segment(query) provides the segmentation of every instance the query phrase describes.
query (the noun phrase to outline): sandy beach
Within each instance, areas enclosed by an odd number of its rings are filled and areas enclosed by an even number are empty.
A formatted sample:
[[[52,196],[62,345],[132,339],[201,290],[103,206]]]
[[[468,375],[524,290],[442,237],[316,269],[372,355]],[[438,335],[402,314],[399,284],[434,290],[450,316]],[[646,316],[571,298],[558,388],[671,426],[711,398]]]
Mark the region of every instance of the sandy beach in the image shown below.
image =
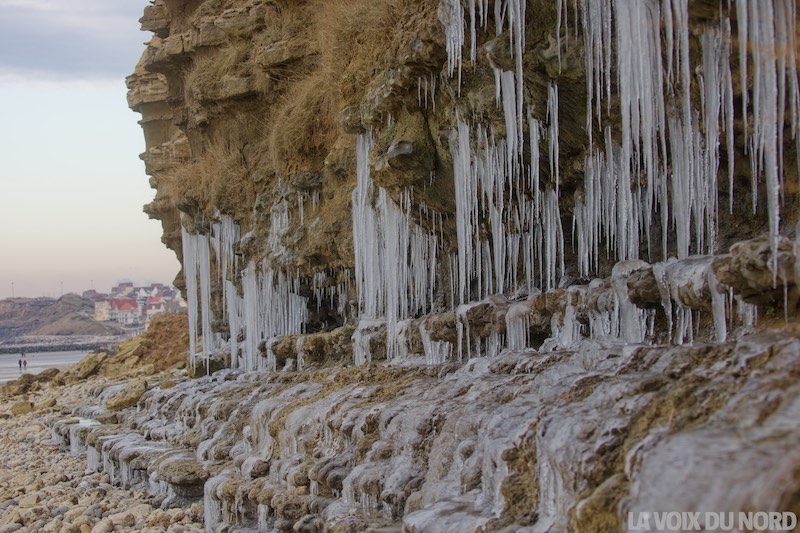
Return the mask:
[[[23,373],[36,374],[50,368],[57,368],[61,370],[78,361],[87,355],[88,351],[57,351],[53,352],[36,352],[26,353],[27,367],[21,372],[18,363],[21,354],[0,354],[0,383],[4,383],[10,380],[15,379]]]

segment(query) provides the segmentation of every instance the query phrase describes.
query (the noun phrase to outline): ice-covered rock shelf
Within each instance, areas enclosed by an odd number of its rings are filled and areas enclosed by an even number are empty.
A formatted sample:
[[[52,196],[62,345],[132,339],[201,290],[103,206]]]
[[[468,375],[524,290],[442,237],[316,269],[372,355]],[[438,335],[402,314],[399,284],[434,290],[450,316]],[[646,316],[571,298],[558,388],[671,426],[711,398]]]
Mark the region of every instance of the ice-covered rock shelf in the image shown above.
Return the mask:
[[[778,508],[786,503],[787,477],[800,462],[797,451],[798,384],[785,378],[800,371],[800,338],[788,331],[751,335],[737,342],[683,346],[623,346],[598,340],[583,343],[574,350],[504,351],[495,358],[477,358],[464,365],[338,369],[330,372],[269,373],[229,370],[146,393],[135,409],[120,413],[118,422],[131,429],[121,432],[118,425],[95,425],[76,419],[55,424],[55,431],[75,453],[87,453],[88,469],[104,469],[118,485],[145,489],[165,506],[203,499],[207,530],[256,531],[363,531],[375,528],[387,531],[468,531],[512,529],[518,531],[617,531],[625,522],[626,512],[663,508],[688,510]]]

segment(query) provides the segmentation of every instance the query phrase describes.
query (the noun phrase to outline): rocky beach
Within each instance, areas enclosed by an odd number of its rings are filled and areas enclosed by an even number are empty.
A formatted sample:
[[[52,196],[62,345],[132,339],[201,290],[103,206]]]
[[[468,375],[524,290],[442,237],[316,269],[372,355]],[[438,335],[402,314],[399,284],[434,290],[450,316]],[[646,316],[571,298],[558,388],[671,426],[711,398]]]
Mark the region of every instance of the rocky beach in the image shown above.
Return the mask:
[[[0,403],[0,447],[3,451],[0,466],[0,532],[96,533],[118,531],[190,533],[203,531],[202,504],[162,511],[143,490],[132,491],[111,485],[109,473],[87,472],[85,452],[77,455],[53,437],[51,426],[55,420],[71,420],[66,413],[90,402],[93,392],[115,382],[106,378],[98,378],[77,384],[46,388],[29,394],[24,398],[3,399]]]
[[[93,352],[77,363],[59,369],[52,368],[36,374],[26,374],[0,386],[0,449],[4,450],[0,463],[0,531],[47,532],[171,531],[176,532],[202,531],[202,505],[162,511],[145,489],[131,491],[112,484],[109,473],[87,469],[86,453],[65,443],[53,430],[56,423],[67,424],[79,422],[72,414],[97,403],[100,392],[109,387],[145,376],[155,386],[162,382],[185,377],[187,371],[176,368],[183,366],[185,316],[164,316],[148,334],[128,341],[111,352]],[[157,358],[152,351],[157,344]]]

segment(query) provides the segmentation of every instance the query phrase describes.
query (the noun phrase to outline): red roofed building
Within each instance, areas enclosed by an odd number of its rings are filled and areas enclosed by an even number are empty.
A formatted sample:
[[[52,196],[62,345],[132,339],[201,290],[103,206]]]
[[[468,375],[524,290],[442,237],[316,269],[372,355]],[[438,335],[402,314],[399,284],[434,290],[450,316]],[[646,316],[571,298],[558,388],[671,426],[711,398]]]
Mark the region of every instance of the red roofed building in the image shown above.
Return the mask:
[[[110,300],[109,309],[109,319],[124,325],[131,325],[141,323],[141,314],[139,306],[136,300],[131,298],[120,298]]]

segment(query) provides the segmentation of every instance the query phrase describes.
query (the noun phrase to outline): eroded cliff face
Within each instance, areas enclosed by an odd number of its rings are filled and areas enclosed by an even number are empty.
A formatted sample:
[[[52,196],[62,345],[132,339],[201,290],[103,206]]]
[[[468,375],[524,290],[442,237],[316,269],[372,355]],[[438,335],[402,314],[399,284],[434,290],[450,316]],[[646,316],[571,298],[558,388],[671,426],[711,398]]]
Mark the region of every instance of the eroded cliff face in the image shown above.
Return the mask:
[[[668,257],[723,252],[739,240],[769,232],[774,253],[781,229],[791,232],[795,218],[797,95],[793,24],[783,28],[783,4],[765,14],[745,2],[739,11],[770,22],[763,28],[751,21],[751,31],[768,31],[773,44],[740,45],[747,17],[714,1],[642,6],[632,11],[616,4],[531,2],[525,3],[355,2],[156,2],[145,9],[142,26],[155,34],[129,82],[131,107],[140,112],[148,149],[143,156],[157,196],[144,210],[164,223],[164,241],[181,259],[189,243],[190,297],[206,306],[205,353],[216,352],[226,337],[247,339],[244,310],[231,319],[228,303],[249,298],[247,285],[263,285],[262,278],[287,280],[280,297],[304,309],[251,336],[245,357],[254,367],[258,342],[289,333],[325,331],[366,318],[394,323],[499,294],[515,297],[609,274],[617,260],[665,261]],[[219,278],[202,286],[204,268]],[[198,256],[197,246],[215,248]]]
[[[139,435],[161,442],[139,459],[137,435],[118,440],[97,430],[87,438],[95,461],[119,461],[124,483],[145,482],[169,504],[205,495],[207,528],[355,531],[383,527],[413,531],[532,530],[610,531],[623,529],[628,511],[796,510],[798,459],[788,444],[799,435],[785,424],[795,411],[791,380],[798,358],[796,321],[800,281],[796,232],[800,89],[797,78],[797,9],[793,0],[686,1],[350,0],[156,1],[145,9],[142,26],[155,34],[129,82],[131,106],[142,113],[147,149],[144,158],[158,194],[146,211],[164,223],[164,240],[182,259],[189,314],[191,366],[196,375],[232,368],[178,389],[145,395],[139,406],[153,422],[129,418]],[[169,481],[173,454],[194,473],[189,484]],[[748,457],[745,469],[721,467],[730,457]]]

